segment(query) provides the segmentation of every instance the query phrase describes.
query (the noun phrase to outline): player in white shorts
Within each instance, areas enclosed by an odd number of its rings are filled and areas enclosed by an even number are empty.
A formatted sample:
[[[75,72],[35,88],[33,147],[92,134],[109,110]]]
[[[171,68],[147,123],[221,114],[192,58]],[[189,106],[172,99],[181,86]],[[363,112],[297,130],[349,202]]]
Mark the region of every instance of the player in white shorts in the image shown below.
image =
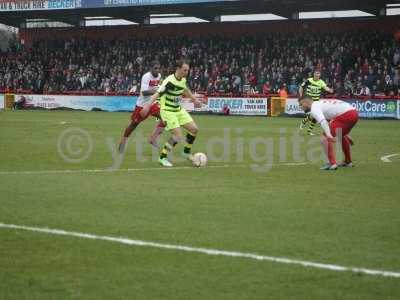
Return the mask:
[[[322,100],[314,102],[308,95],[299,99],[299,103],[302,109],[307,113],[309,112],[312,117],[320,124],[323,130],[323,134],[322,141],[329,163],[320,169],[325,170],[336,170],[338,166],[336,161],[336,157],[334,149],[334,144],[337,138],[341,138],[341,144],[345,159],[339,166],[346,167],[352,167],[351,149],[350,148],[353,142],[349,135],[350,132],[358,121],[358,113],[352,105],[340,100]]]
[[[161,134],[165,128],[165,124],[161,121],[160,112],[160,107],[158,102],[154,102],[150,108],[149,112],[143,117],[140,113],[144,105],[150,101],[150,97],[155,93],[158,87],[161,80],[160,68],[160,64],[157,60],[151,63],[151,70],[142,76],[140,94],[137,101],[135,109],[131,116],[131,122],[125,130],[122,138],[119,145],[119,149],[120,153],[124,153],[125,146],[129,137],[139,124],[146,119],[151,115],[159,119],[160,119],[155,128],[152,134],[149,139],[149,142],[154,146],[158,148],[157,139]]]

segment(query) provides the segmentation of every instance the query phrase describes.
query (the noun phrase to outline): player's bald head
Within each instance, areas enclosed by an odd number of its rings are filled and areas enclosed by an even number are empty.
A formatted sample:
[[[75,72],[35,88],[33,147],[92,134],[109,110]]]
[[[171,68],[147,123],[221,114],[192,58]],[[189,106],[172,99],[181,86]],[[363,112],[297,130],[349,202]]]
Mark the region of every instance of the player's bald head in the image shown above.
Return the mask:
[[[313,102],[312,98],[308,96],[303,96],[298,99],[299,105],[302,109],[304,111],[307,113],[308,112],[311,110],[311,106]]]

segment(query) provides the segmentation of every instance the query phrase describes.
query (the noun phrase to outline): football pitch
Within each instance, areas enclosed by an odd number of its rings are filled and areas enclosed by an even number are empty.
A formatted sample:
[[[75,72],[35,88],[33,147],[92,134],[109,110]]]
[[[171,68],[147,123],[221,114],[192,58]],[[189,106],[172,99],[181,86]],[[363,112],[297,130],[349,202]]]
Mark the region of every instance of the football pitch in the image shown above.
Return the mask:
[[[170,169],[161,169],[155,160],[156,154],[146,141],[156,121],[149,120],[139,126],[123,157],[116,152],[118,140],[130,117],[127,113],[40,111],[0,112],[0,299],[400,299],[400,156],[386,156],[400,153],[399,121],[361,120],[351,134],[356,144],[352,149],[355,167],[326,172],[318,170],[322,163],[318,137],[310,137],[298,132],[299,118],[232,117],[193,115],[201,130],[192,150],[206,153],[210,161],[205,168],[196,168],[179,157],[184,145],[178,145],[172,160],[176,165]],[[164,133],[162,142],[169,136]]]

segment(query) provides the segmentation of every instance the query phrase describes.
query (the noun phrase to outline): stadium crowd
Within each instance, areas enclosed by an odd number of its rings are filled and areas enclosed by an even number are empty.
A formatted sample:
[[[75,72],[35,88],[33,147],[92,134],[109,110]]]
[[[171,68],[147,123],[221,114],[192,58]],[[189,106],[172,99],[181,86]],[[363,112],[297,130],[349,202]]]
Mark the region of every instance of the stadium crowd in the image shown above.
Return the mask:
[[[273,94],[285,90],[290,94],[296,94],[299,85],[317,68],[322,71],[322,78],[334,89],[337,96],[352,95],[400,95],[400,48],[390,33],[370,32],[284,34],[276,33],[231,38],[216,36],[193,38],[182,37],[168,38],[152,38],[108,41],[104,40],[51,40],[36,42],[29,50],[20,45],[14,45],[5,53],[0,53],[0,90],[27,90],[37,93],[82,92],[127,94],[139,92],[141,75],[146,71],[150,62],[155,59],[160,61],[164,75],[172,71],[175,60],[183,56],[190,60],[192,69],[188,80],[191,88],[197,92],[228,94]]]

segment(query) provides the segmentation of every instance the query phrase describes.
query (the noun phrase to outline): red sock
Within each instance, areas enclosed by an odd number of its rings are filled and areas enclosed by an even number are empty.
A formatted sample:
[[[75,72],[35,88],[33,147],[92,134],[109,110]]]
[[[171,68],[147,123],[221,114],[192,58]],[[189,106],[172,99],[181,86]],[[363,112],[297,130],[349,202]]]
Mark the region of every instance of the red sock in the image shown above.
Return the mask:
[[[350,163],[352,162],[351,155],[351,149],[350,145],[351,143],[347,135],[345,135],[342,139],[342,150],[344,154],[345,158],[345,163]]]
[[[325,153],[327,157],[330,164],[332,165],[336,164],[336,159],[334,147],[334,143],[333,142],[329,142],[327,138],[325,137],[323,137],[321,141]]]
[[[331,165],[337,164],[336,163],[336,157],[334,147],[334,143],[328,141],[328,159]]]

